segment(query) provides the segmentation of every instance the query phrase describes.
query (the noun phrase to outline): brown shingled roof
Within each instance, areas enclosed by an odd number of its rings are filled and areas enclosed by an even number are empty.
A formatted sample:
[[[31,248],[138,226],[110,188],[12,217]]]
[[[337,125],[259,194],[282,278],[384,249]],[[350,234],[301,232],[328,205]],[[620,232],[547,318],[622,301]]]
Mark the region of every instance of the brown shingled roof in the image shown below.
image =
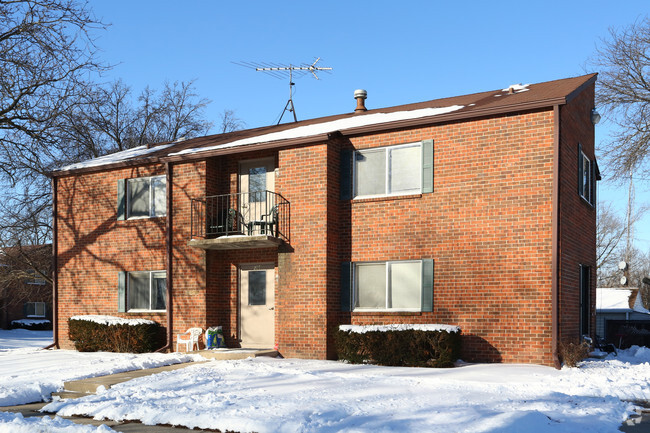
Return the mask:
[[[213,155],[315,142],[321,142],[327,139],[328,133],[270,142],[262,140],[256,143],[235,147],[208,150],[201,152],[200,148],[214,147],[243,139],[248,139],[300,127],[379,113],[391,113],[430,108],[438,108],[459,105],[464,107],[452,112],[433,116],[368,125],[339,131],[345,135],[353,135],[419,125],[431,124],[548,107],[565,104],[596,80],[597,73],[582,76],[527,85],[524,90],[503,89],[384,108],[374,109],[359,113],[349,113],[306,120],[293,123],[282,124],[194,138],[177,142],[170,146],[161,146],[170,143],[159,143],[146,155],[100,165],[74,169],[64,168],[51,174],[56,176],[91,171],[96,171],[119,167],[144,164],[154,162],[177,161],[192,159],[202,159]],[[196,153],[185,155],[170,155],[188,149],[197,149]],[[154,149],[161,145],[160,151]]]

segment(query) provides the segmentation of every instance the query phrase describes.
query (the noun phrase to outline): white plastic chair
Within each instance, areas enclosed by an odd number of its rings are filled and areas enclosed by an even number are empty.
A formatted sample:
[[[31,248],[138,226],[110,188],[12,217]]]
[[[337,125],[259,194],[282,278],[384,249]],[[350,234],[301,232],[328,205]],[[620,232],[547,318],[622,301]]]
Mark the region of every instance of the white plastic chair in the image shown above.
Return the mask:
[[[202,328],[195,327],[188,329],[185,333],[177,335],[176,350],[179,353],[179,345],[185,345],[185,351],[187,352],[192,351],[195,346],[197,351],[199,348],[199,338],[203,332]]]

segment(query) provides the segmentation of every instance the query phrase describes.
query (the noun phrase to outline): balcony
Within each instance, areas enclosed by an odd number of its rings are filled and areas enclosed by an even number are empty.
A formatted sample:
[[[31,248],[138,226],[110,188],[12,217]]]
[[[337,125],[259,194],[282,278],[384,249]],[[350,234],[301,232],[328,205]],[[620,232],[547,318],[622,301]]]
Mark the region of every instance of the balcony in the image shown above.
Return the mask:
[[[203,249],[222,250],[278,247],[282,243],[290,241],[290,203],[279,194],[269,191],[258,191],[210,196],[191,200],[191,238],[188,245]]]

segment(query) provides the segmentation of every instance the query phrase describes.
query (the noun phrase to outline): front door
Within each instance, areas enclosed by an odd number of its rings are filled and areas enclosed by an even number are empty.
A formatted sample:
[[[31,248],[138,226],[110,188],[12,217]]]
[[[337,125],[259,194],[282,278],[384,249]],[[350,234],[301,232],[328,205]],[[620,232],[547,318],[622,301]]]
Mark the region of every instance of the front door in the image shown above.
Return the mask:
[[[272,196],[268,195],[266,191],[274,191],[275,172],[274,169],[274,158],[259,159],[240,162],[240,189],[241,197],[239,205],[241,213],[249,235],[265,234],[265,226],[263,222],[268,220],[270,212],[275,204]]]
[[[275,281],[275,272],[273,264],[267,265],[248,265],[240,267],[240,339],[242,348],[262,348],[273,349],[275,342],[274,303]]]

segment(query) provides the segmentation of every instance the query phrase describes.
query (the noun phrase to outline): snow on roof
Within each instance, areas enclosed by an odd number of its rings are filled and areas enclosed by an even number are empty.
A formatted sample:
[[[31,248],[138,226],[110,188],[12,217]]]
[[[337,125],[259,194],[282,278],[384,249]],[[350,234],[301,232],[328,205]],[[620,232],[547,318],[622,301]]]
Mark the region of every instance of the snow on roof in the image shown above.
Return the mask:
[[[215,146],[185,149],[179,152],[169,154],[168,156],[190,154],[200,152],[265,142],[269,142],[290,139],[307,137],[364,126],[381,124],[396,121],[428,117],[448,113],[462,109],[464,105],[452,105],[452,106],[436,108],[428,108],[406,111],[402,111],[387,113],[379,113],[357,116],[309,125],[296,127],[282,131],[265,134],[238,140],[228,143],[222,144]]]
[[[113,316],[103,315],[81,315],[70,317],[70,320],[77,320],[88,321],[100,324],[113,325],[118,325],[122,324],[126,325],[135,326],[141,324],[153,324],[157,322],[145,319],[126,319]]]
[[[504,92],[508,92],[511,88],[514,93],[519,93],[531,90],[528,88],[530,85],[530,83],[527,84],[513,84],[504,89],[501,90]]]
[[[72,170],[90,167],[102,166],[135,158],[146,156],[146,155],[173,146],[179,142],[173,142],[167,144],[148,147],[145,145],[133,148],[88,160],[62,167],[60,171]]]
[[[629,303],[633,290],[638,291],[638,289],[606,288],[597,288],[597,302],[596,309],[603,311],[634,312],[645,313],[650,313],[647,309],[644,308],[640,294],[637,294],[635,298],[634,307],[630,308]]]
[[[342,331],[349,331],[349,332],[362,334],[368,332],[372,332],[377,331],[381,332],[410,330],[421,331],[435,331],[460,332],[460,328],[457,326],[438,324],[391,324],[387,325],[340,325],[339,328]]]

